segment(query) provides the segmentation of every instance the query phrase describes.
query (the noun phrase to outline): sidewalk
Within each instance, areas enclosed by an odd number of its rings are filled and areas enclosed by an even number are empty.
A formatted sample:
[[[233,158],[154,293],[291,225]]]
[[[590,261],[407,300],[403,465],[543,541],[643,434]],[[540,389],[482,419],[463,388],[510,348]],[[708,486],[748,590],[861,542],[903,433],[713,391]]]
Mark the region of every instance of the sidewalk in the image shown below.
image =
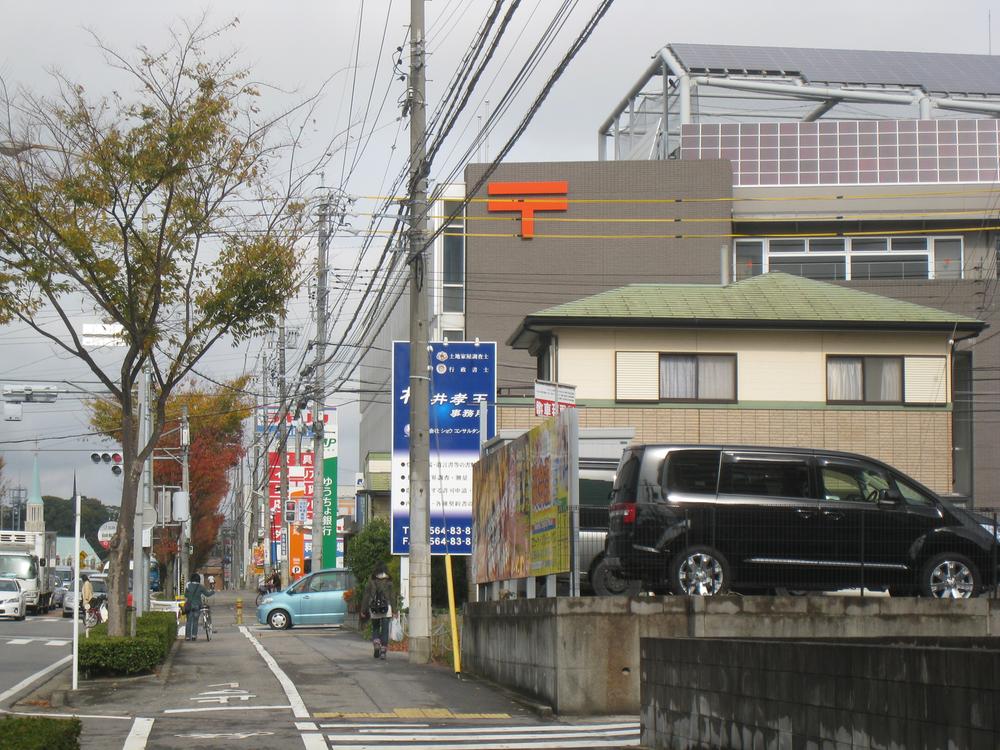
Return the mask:
[[[406,653],[391,652],[386,661],[373,659],[370,644],[354,631],[329,627],[296,628],[276,632],[256,623],[252,592],[220,592],[211,600],[216,634],[210,642],[201,635],[196,643],[179,639],[159,674],[132,678],[81,681],[79,692],[71,692],[68,669],[20,703],[14,710],[81,715],[84,725],[81,747],[108,750],[123,747],[128,738],[131,747],[188,748],[196,738],[198,746],[221,747],[242,738],[243,747],[269,746],[302,747],[305,727],[316,720],[352,718],[462,720],[500,720],[518,723],[538,722],[534,714],[483,683],[456,677],[449,668],[410,665]],[[235,624],[235,603],[238,596],[244,600],[244,627]],[[151,732],[149,744],[134,744],[135,731]]]

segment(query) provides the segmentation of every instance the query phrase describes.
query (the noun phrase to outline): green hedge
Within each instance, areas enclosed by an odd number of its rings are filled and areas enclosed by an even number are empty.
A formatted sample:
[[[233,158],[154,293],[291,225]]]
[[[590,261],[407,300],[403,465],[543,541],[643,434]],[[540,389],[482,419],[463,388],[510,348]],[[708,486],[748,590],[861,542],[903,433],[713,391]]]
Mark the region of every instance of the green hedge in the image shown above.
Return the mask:
[[[78,750],[81,722],[77,719],[58,719],[43,717],[20,717],[10,716],[0,720],[0,750]]]
[[[165,660],[176,638],[177,622],[173,613],[151,612],[143,615],[136,622],[136,637],[108,637],[106,624],[102,623],[90,631],[90,637],[80,641],[79,656],[80,670],[91,676],[106,675],[130,675],[150,672]]]

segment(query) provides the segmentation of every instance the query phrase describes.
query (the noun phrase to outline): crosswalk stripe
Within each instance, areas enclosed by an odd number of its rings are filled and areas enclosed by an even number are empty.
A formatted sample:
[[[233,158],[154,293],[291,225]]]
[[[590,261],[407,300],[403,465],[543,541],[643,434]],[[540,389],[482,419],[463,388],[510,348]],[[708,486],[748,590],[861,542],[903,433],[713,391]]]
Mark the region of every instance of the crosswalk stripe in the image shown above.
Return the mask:
[[[432,729],[419,733],[404,734],[368,733],[359,737],[366,741],[393,742],[397,743],[426,741],[436,739],[439,734]],[[490,741],[538,739],[540,735],[533,732],[508,731],[495,733],[469,732],[469,736],[460,739]],[[620,736],[636,734],[636,730],[627,729],[604,731],[599,733],[567,731],[561,732],[551,732],[540,736],[544,739],[561,738],[565,739],[594,737],[599,738]],[[344,742],[359,739],[358,734],[329,734],[328,738],[332,741]],[[453,736],[448,736],[449,741],[457,739]]]
[[[639,736],[629,739],[601,739],[595,738],[579,740],[561,740],[549,741],[543,738],[534,741],[512,742],[494,742],[470,744],[465,742],[459,743],[440,743],[405,745],[406,750],[469,750],[473,748],[477,750],[538,750],[546,748],[616,748],[638,746],[639,742]],[[352,744],[333,745],[337,750],[341,748],[353,750],[387,750],[387,746],[383,744]]]
[[[7,643],[10,645],[23,645],[31,643],[33,639],[25,639],[20,638],[16,639],[12,639]]]
[[[55,646],[66,645],[71,642],[68,640],[48,640],[45,645],[50,646]]]

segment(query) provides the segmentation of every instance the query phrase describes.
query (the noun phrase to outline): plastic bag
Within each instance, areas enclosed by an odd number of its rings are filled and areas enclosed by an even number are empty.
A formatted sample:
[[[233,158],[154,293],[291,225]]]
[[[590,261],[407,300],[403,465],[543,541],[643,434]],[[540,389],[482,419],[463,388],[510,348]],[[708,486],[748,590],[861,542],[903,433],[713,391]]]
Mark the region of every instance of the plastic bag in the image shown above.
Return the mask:
[[[393,616],[391,620],[389,631],[389,637],[391,641],[396,642],[402,641],[403,637],[403,630],[399,616]]]

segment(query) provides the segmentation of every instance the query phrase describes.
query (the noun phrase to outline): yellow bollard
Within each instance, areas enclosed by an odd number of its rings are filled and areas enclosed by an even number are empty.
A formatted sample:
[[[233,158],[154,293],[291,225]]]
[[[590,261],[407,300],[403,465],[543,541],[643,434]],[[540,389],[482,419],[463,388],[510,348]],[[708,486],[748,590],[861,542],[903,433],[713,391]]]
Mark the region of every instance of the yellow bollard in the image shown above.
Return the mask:
[[[236,608],[236,625],[243,625],[243,601],[241,597],[237,598],[235,606]]]

